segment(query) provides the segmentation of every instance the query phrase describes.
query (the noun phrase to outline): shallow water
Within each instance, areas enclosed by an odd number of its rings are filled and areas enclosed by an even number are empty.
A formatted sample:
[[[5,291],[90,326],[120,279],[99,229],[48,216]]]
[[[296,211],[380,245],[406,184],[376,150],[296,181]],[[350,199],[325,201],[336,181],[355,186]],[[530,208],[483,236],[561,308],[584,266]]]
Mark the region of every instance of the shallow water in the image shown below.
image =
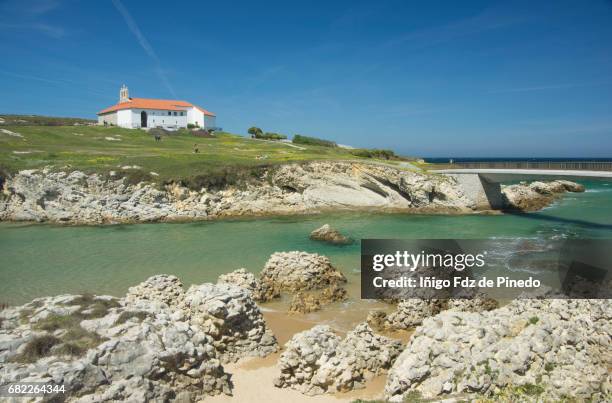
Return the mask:
[[[0,223],[0,302],[12,304],[24,303],[36,297],[66,293],[92,292],[98,294],[122,295],[132,286],[154,274],[165,273],[177,275],[186,285],[216,280],[217,275],[242,267],[257,273],[262,268],[269,255],[276,251],[302,250],[326,255],[348,276],[351,301],[338,307],[342,311],[358,303],[360,247],[358,242],[350,246],[338,247],[308,240],[309,231],[325,223],[330,223],[354,239],[369,238],[527,238],[538,240],[565,238],[612,238],[612,183],[587,182],[587,193],[565,195],[559,202],[539,212],[521,215],[473,215],[459,216],[347,213],[330,215],[172,224],[150,224],[78,227],[30,224]]]

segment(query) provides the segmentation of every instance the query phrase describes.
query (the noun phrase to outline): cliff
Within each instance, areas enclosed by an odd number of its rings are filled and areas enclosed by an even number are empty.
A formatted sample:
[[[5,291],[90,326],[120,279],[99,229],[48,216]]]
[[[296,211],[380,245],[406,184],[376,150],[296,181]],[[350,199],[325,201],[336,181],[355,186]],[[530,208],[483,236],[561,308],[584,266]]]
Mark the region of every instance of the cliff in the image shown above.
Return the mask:
[[[53,172],[49,170],[25,170],[3,179],[0,197],[0,221],[43,221],[80,224],[196,220],[236,216],[279,215],[305,214],[339,210],[395,211],[431,213],[470,213],[478,209],[453,177],[397,169],[387,166],[345,162],[312,162],[305,164],[289,164],[264,170],[241,182],[193,189],[174,182],[160,188],[144,181],[133,186],[123,178],[88,175],[80,171],[66,172]],[[572,189],[568,186],[555,186],[553,190],[561,192]],[[526,197],[539,198],[544,196],[537,192],[530,192]],[[553,199],[545,194],[548,203]]]

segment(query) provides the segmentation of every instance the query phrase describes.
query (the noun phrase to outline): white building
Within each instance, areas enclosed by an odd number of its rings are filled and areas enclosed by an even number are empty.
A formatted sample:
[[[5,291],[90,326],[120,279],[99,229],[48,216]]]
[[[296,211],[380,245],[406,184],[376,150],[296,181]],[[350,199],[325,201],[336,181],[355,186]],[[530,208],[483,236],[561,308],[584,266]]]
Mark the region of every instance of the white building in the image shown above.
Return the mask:
[[[113,125],[126,128],[152,128],[159,127],[167,129],[185,128],[189,124],[211,130],[217,129],[216,124],[216,118],[214,114],[200,107],[185,101],[138,98],[130,98],[127,87],[123,85],[120,90],[119,103],[98,112],[98,125]]]

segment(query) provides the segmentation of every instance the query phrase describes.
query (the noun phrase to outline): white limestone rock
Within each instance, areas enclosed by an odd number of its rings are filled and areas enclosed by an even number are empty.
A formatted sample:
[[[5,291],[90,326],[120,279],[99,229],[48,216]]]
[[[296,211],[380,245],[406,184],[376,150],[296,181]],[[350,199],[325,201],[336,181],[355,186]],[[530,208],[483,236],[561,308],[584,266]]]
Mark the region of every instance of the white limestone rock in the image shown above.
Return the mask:
[[[249,272],[245,268],[241,268],[229,273],[223,274],[218,277],[217,283],[222,284],[233,284],[246,290],[250,291],[253,299],[258,302],[265,302],[281,296],[275,290],[263,284],[256,278],[254,274]]]
[[[393,401],[401,401],[410,393],[418,393],[425,398],[440,399],[447,395],[460,394],[473,396],[505,397],[520,396],[529,399],[529,394],[516,395],[518,387],[529,390],[534,401],[555,401],[565,398],[599,401],[609,400],[612,392],[611,376],[608,370],[612,357],[610,348],[612,333],[612,307],[607,300],[553,300],[516,300],[501,308],[485,312],[463,312],[449,310],[424,320],[390,370],[385,389],[385,397]]]
[[[333,284],[341,284],[346,282],[346,279],[342,273],[333,266],[328,258],[324,256],[311,253],[296,251],[289,252],[276,252],[270,257],[260,275],[260,282],[280,291],[296,292],[305,290],[320,289],[327,287]]]
[[[366,323],[360,324],[343,339],[334,334],[329,326],[318,325],[309,330],[297,334],[287,343],[278,363],[280,374],[274,381],[276,387],[289,387],[297,390],[307,395],[315,395],[324,393],[343,392],[362,387],[366,380],[387,370],[401,351],[401,343],[383,336],[375,334]]]
[[[339,232],[338,230],[332,227],[328,224],[326,224],[314,230],[310,234],[310,239],[315,240],[321,241],[336,245],[346,245],[352,243],[352,240]]]

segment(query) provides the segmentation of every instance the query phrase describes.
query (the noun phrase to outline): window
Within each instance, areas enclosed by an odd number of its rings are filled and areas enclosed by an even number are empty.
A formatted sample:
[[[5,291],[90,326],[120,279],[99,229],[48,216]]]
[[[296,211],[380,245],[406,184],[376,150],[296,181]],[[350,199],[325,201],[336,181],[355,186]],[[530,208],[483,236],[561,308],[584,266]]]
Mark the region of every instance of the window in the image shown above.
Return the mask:
[[[177,116],[177,112],[174,112],[174,116]]]
[[[168,111],[168,116],[171,116],[171,111]]]
[[[180,116],[184,116],[184,112],[180,112]]]

